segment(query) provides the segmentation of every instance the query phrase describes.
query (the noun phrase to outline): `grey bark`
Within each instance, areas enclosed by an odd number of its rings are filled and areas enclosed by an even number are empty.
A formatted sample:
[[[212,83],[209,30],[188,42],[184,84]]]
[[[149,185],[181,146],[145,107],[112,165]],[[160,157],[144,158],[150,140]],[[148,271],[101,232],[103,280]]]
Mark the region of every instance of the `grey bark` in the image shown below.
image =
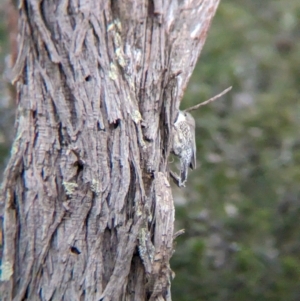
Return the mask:
[[[163,1],[85,1],[61,0],[45,1],[25,0],[20,2],[20,29],[19,54],[14,71],[18,105],[15,140],[2,187],[2,201],[4,205],[4,242],[1,291],[3,300],[171,300],[170,287],[172,273],[169,264],[173,249],[174,206],[169,181],[168,159],[172,136],[172,125],[183,93],[204,43],[209,25],[218,5],[219,0]]]

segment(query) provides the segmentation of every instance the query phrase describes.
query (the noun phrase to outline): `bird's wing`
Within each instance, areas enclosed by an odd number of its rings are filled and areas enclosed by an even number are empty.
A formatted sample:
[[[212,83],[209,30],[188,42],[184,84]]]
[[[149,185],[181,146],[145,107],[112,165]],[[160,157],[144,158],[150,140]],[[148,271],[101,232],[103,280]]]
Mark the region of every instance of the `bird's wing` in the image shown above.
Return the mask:
[[[193,137],[193,141],[192,154],[190,166],[191,169],[195,169],[196,167],[196,146],[195,137]]]

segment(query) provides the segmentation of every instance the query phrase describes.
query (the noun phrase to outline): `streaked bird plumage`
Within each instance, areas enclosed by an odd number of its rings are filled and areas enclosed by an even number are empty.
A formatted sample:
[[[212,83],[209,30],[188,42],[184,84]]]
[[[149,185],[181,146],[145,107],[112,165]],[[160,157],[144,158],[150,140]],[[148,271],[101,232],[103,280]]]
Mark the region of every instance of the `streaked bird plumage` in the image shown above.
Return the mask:
[[[180,110],[174,125],[173,138],[173,150],[174,154],[180,158],[180,169],[179,186],[184,186],[187,179],[188,172],[188,168],[195,169],[196,167],[196,154],[195,131],[195,121],[191,114]]]

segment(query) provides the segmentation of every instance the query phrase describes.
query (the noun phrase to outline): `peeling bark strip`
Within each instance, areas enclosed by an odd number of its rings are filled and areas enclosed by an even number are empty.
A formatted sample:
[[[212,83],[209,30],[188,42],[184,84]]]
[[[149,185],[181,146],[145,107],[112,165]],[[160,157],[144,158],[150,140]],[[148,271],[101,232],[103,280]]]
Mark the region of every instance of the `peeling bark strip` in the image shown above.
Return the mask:
[[[16,125],[17,132],[2,188],[2,201],[4,205],[4,252],[2,268],[2,300],[112,300],[171,300],[170,290],[171,272],[169,261],[172,254],[174,212],[173,201],[168,180],[168,156],[170,151],[171,127],[183,93],[205,40],[209,25],[218,5],[218,0],[165,1],[161,0],[88,1],[58,0],[48,1],[22,0],[20,6],[20,50],[14,72],[17,89],[18,108]]]

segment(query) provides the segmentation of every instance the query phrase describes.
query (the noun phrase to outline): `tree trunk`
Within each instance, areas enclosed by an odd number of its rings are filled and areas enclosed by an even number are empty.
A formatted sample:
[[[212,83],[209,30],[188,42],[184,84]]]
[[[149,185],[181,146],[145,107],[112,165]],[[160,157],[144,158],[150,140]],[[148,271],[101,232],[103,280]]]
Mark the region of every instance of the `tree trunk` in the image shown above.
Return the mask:
[[[169,182],[168,159],[171,150],[172,126],[183,93],[205,40],[207,31],[218,4],[219,0],[164,1],[160,0],[88,1],[55,0],[51,1],[22,0],[20,4],[20,29],[19,54],[14,71],[18,106],[16,127],[17,132],[2,188],[4,206],[4,243],[2,269],[2,288],[3,300],[137,300],[171,300],[170,289],[171,272],[169,262],[173,249],[174,206]]]

